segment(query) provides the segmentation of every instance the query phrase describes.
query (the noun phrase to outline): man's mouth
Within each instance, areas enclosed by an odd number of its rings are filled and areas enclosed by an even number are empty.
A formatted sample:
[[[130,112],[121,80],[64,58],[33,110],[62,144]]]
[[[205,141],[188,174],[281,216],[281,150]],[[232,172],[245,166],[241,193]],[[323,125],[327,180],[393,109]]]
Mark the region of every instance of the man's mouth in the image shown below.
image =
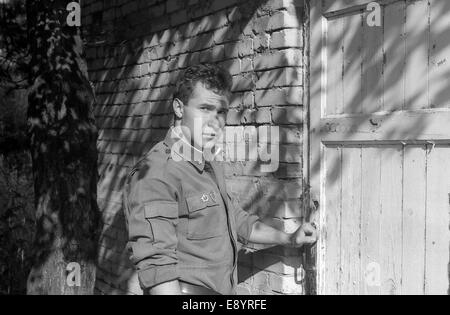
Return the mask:
[[[206,137],[213,138],[217,136],[217,134],[215,133],[203,133],[203,136]]]

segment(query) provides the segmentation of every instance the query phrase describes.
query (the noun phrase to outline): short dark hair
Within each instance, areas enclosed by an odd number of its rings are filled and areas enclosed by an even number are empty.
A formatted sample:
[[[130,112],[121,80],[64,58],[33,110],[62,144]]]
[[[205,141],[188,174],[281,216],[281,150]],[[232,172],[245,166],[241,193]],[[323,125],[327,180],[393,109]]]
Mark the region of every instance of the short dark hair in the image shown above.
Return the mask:
[[[173,97],[180,100],[186,104],[191,96],[195,86],[198,82],[202,83],[209,89],[220,95],[226,95],[231,92],[232,84],[232,77],[228,71],[218,65],[212,64],[204,64],[192,66],[186,69],[181,77],[178,81],[176,86],[176,90]]]

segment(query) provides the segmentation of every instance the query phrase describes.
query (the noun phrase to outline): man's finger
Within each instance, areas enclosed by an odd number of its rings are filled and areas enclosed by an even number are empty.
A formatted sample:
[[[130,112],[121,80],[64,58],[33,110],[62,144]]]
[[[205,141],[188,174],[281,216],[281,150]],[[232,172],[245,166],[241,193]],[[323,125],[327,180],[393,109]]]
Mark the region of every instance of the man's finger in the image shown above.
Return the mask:
[[[317,237],[309,236],[308,236],[303,239],[303,243],[306,245],[312,245],[316,243],[317,241]]]
[[[306,236],[302,235],[302,236],[297,238],[296,241],[297,246],[300,246],[314,244],[316,243],[318,239],[317,236]]]
[[[306,223],[302,226],[302,230],[309,234],[317,233],[317,229],[311,224],[310,223]]]

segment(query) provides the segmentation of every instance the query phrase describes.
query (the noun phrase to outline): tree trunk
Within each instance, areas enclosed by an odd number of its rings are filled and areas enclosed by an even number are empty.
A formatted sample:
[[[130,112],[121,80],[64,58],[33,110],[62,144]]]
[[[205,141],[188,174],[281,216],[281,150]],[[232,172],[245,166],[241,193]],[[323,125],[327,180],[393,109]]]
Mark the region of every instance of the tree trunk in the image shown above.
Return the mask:
[[[97,249],[100,225],[100,216],[96,200],[97,190],[97,152],[96,148],[97,132],[94,122],[93,111],[95,97],[87,76],[86,63],[84,59],[80,28],[67,26],[66,20],[68,13],[66,6],[71,1],[55,0],[27,0],[29,46],[32,57],[30,68],[30,83],[28,117],[36,201],[36,218],[37,230],[35,238],[33,267],[28,279],[27,294],[59,295],[92,294],[94,289]],[[75,269],[66,270],[74,266],[80,266],[80,273]]]

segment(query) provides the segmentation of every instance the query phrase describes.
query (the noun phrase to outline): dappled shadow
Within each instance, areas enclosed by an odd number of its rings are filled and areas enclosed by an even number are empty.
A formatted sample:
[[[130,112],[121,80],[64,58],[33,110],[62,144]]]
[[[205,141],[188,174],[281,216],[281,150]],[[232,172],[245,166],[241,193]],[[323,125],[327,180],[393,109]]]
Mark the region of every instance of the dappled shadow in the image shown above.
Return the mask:
[[[398,145],[404,149],[416,146],[427,148],[434,147],[433,136],[439,137],[442,143],[450,143],[450,134],[447,139],[440,133],[431,134],[433,120],[429,118],[429,114],[434,112],[436,118],[441,113],[445,116],[450,106],[450,93],[448,61],[450,57],[450,25],[447,20],[450,7],[449,1],[397,1],[382,5],[384,29],[379,27],[369,29],[365,21],[366,17],[365,6],[361,6],[352,12],[327,12],[326,16],[331,26],[327,34],[327,64],[322,59],[322,66],[328,64],[326,87],[322,90],[319,83],[322,69],[313,68],[311,74],[312,84],[311,99],[318,100],[327,98],[326,102],[315,102],[314,104],[322,103],[324,115],[321,125],[311,125],[313,146],[318,148],[318,142],[327,137],[332,140],[324,142],[325,152],[330,152],[329,157],[336,156],[333,152],[337,147],[340,153],[350,147],[368,148],[376,146],[381,149],[388,145]],[[321,185],[326,185],[327,189],[340,186],[343,174],[342,157],[328,158],[326,168],[321,171],[322,161],[318,157],[311,162],[311,177],[321,177]],[[322,216],[326,219],[330,213],[340,211],[341,216],[348,209],[342,209],[337,203],[335,209],[328,209],[322,200]],[[320,39],[312,38],[311,47],[314,56],[320,56]],[[391,159],[395,155],[395,150],[388,150],[382,157]],[[344,29],[344,38],[338,37],[334,31],[340,27]],[[338,6],[337,2],[325,1],[331,7]],[[333,192],[322,192],[330,199]],[[375,138],[378,131],[382,131],[382,137]],[[328,207],[333,203],[328,199]],[[347,119],[344,126],[343,117]],[[404,117],[403,122],[398,117]]]
[[[95,261],[98,213],[96,206],[96,177],[91,175],[96,173],[95,129],[90,123],[89,110],[91,98],[88,80],[83,76],[81,49],[77,29],[62,25],[60,2],[42,3],[34,1],[9,0],[0,2],[1,29],[0,34],[0,87],[2,96],[4,91],[14,91],[18,94],[9,99],[5,97],[0,102],[2,113],[7,113],[0,123],[0,154],[20,153],[15,156],[22,156],[15,167],[26,170],[27,176],[17,175],[18,181],[27,181],[25,196],[32,198],[36,218],[22,209],[25,205],[17,205],[18,191],[14,193],[11,201],[2,220],[11,230],[13,238],[2,238],[2,242],[12,242],[2,248],[18,251],[10,256],[22,255],[22,262],[6,272],[16,273],[18,283],[27,282],[23,274],[32,265],[33,269],[28,284],[28,293],[65,293],[63,281],[55,281],[52,286],[46,284],[59,277],[65,261],[78,261],[86,264],[86,270],[90,262]],[[89,284],[84,283],[87,277],[82,277],[82,289],[73,291],[88,290]],[[1,176],[14,178],[16,170],[10,168],[11,174]],[[11,109],[13,113],[8,121],[3,121]],[[24,243],[28,243],[32,252],[24,248]],[[33,240],[28,236],[37,229]],[[11,190],[24,188],[7,187]],[[58,259],[58,266],[52,265]]]
[[[400,0],[395,4],[401,14],[393,25],[382,34],[381,43],[384,37],[384,45],[367,53],[365,62],[370,66],[366,67],[361,64],[362,60],[359,56],[364,52],[363,43],[363,33],[352,31],[352,37],[345,41],[350,45],[351,54],[347,60],[353,68],[356,62],[360,70],[358,72],[361,77],[368,76],[375,66],[382,70],[380,81],[371,86],[364,89],[363,83],[359,83],[360,92],[354,93],[353,98],[345,99],[345,112],[330,114],[361,114],[361,96],[364,91],[366,99],[373,100],[381,99],[382,107],[366,112],[378,115],[384,124],[395,118],[395,114],[400,110],[450,108],[450,90],[448,84],[450,69],[446,68],[450,49],[449,26],[442,24],[450,10],[450,2],[433,2],[431,7],[433,19],[428,27],[421,36],[413,32],[409,34],[401,25],[407,18],[406,6],[413,6],[417,4]],[[427,127],[426,121],[418,115],[415,120],[407,125],[411,127],[395,126],[386,131],[386,137],[399,143],[418,139]],[[404,77],[411,74],[404,70],[417,66],[411,62],[424,62],[427,70],[414,80],[423,81],[423,89],[408,90],[407,82],[411,84],[411,80]],[[360,130],[364,132],[375,132],[379,126],[373,121],[358,119],[359,124],[353,124],[351,129],[342,132],[342,140],[351,139],[354,134]],[[335,39],[327,44],[329,53],[327,58],[331,59],[335,55],[341,55],[345,49],[342,41]],[[424,42],[428,46],[423,60],[417,59],[410,60],[416,49],[422,49]],[[334,77],[334,81],[328,83],[328,87],[339,86],[344,80],[346,69],[342,68],[342,75]],[[320,160],[314,160],[311,169],[314,174],[319,172]],[[312,51],[318,51],[319,40],[312,40]],[[320,77],[320,69],[315,69],[311,74],[312,79]],[[316,89],[311,91],[311,98],[317,98],[321,91]],[[321,130],[324,134],[328,131],[318,126],[311,126],[312,129]],[[339,14],[329,16],[330,20],[342,18]],[[364,14],[364,8],[357,12],[350,13],[350,15]],[[335,174],[335,167],[329,166],[330,174]],[[384,14],[393,8],[383,6]],[[326,106],[340,101],[331,99]],[[374,128],[370,128],[370,124],[375,124]],[[337,177],[332,175],[330,179]]]
[[[286,294],[282,288],[270,286],[277,285],[277,283],[270,279],[270,276],[263,281],[259,280],[255,282],[252,278],[255,274],[262,272],[269,272],[269,274],[280,279],[283,277],[289,278],[290,282],[296,285],[306,287],[302,255],[299,250],[288,249],[279,246],[271,248],[259,249],[258,251],[242,250],[239,253],[238,282],[244,284],[243,289],[247,283],[254,290],[256,290],[255,294],[267,294],[267,287],[271,287],[272,290],[271,294]],[[240,294],[250,294],[250,289],[248,292],[241,290]]]
[[[96,109],[97,123],[100,131],[99,142],[99,197],[105,225],[99,258],[100,279],[97,287],[100,294],[122,293],[129,292],[139,294],[139,289],[130,287],[131,273],[125,248],[126,235],[121,234],[125,225],[121,198],[126,176],[139,159],[152,147],[164,138],[172,120],[171,97],[181,71],[190,65],[207,62],[215,62],[229,69],[234,78],[231,112],[228,121],[229,126],[271,124],[271,119],[260,121],[259,110],[251,101],[259,86],[263,84],[260,98],[264,99],[268,88],[291,85],[295,92],[290,92],[291,106],[301,105],[301,95],[292,95],[301,91],[298,84],[301,80],[299,72],[279,71],[259,72],[252,69],[253,52],[266,53],[271,51],[264,42],[263,31],[269,27],[269,17],[277,12],[264,0],[250,1],[237,5],[235,1],[203,0],[191,6],[186,2],[181,10],[176,11],[176,18],[183,22],[179,23],[168,15],[159,16],[160,10],[165,10],[160,3],[141,10],[134,11],[120,18],[110,19],[100,12],[93,15],[94,21],[87,27],[90,77],[95,87],[99,105]],[[270,224],[279,228],[284,228],[283,219],[290,219],[294,223],[293,215],[284,215],[285,209],[301,209],[301,187],[294,184],[301,176],[300,149],[293,158],[297,164],[282,163],[278,172],[269,175],[260,173],[261,163],[245,163],[242,173],[232,174],[239,169],[239,163],[227,164],[227,174],[230,179],[237,175],[242,179],[252,177],[259,183],[252,190],[252,184],[239,190],[239,194],[232,194],[234,199],[240,199],[245,210],[258,214]],[[300,122],[286,111],[277,114],[277,122],[286,122],[295,129]],[[112,4],[106,4],[102,12],[113,12],[115,16],[126,9]],[[269,263],[273,265],[283,256],[279,251]],[[252,47],[250,39],[262,42],[258,47]],[[246,48],[241,44],[247,40],[251,45]],[[255,17],[266,17],[255,23]],[[271,105],[286,105],[285,100],[280,103]],[[300,49],[298,59],[300,65],[301,55]],[[259,272],[256,267],[251,273]],[[290,144],[287,139],[283,146]],[[296,196],[292,191],[300,191]],[[212,16],[204,17],[212,12]]]

